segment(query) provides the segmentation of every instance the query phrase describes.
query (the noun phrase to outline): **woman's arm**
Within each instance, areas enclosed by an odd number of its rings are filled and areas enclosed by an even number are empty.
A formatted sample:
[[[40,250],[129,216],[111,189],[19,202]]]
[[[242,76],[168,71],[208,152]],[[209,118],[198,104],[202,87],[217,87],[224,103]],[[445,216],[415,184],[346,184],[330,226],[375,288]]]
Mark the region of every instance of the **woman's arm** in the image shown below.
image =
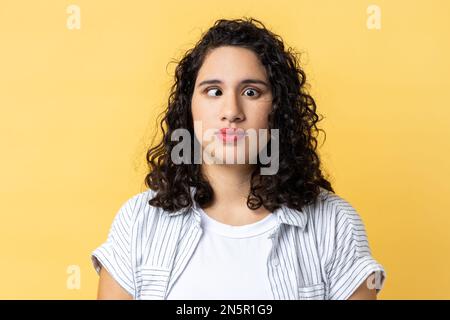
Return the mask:
[[[98,285],[97,300],[132,300],[133,298],[126,290],[121,287],[118,283],[109,273],[103,266],[100,271],[100,276]]]

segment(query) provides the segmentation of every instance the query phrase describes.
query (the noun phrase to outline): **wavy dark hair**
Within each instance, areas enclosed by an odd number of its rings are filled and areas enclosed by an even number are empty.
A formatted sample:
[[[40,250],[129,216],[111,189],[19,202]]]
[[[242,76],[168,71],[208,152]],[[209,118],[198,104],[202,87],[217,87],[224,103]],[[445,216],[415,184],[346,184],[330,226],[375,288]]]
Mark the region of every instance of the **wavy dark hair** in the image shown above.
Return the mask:
[[[171,159],[171,151],[178,142],[170,140],[174,129],[185,128],[194,138],[193,121],[191,110],[191,100],[197,75],[208,52],[222,46],[237,46],[252,50],[259,58],[266,70],[271,85],[273,98],[273,107],[268,120],[270,129],[274,128],[279,129],[279,169],[276,175],[260,175],[261,165],[259,161],[251,175],[250,188],[247,203],[248,208],[254,210],[263,206],[272,212],[283,205],[300,211],[304,205],[312,203],[319,195],[321,187],[334,193],[329,181],[325,179],[320,168],[320,158],[316,152],[318,131],[324,131],[315,124],[322,119],[316,112],[316,102],[306,91],[305,86],[306,80],[305,73],[299,65],[298,54],[293,48],[285,49],[282,38],[267,29],[262,22],[255,18],[245,18],[230,20],[223,19],[217,20],[212,27],[207,30],[193,48],[188,50],[177,64],[174,76],[174,80],[168,100],[168,109],[158,116],[163,117],[159,124],[163,134],[160,143],[148,150],[146,156],[149,172],[145,178],[145,185],[156,192],[155,197],[149,201],[150,205],[172,212],[192,206],[191,187],[197,188],[193,199],[203,208],[208,207],[214,196],[213,189],[200,171],[201,164],[195,164],[192,158],[190,164],[174,164]],[[191,150],[195,149],[192,141]]]

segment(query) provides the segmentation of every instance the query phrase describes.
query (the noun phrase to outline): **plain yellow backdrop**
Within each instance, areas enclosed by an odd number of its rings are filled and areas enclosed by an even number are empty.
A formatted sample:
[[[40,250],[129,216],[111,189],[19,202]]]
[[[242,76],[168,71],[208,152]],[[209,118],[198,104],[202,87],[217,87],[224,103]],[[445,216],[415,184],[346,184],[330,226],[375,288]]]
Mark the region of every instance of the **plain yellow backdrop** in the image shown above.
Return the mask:
[[[379,299],[450,299],[450,190],[449,186],[450,114],[450,65],[449,60],[450,2],[446,1],[281,0],[273,1],[105,1],[43,1],[0,0],[0,144],[1,148],[0,299],[95,299],[98,277],[91,264],[90,253],[105,240],[113,218],[122,203],[133,195],[144,190],[145,151],[155,130],[156,117],[166,105],[175,64],[169,62],[182,56],[217,19],[253,16],[284,39],[285,43],[303,53],[301,63],[306,72],[310,90],[324,119],[319,125],[328,134],[320,153],[336,192],[355,207],[365,222],[373,255],[385,267],[388,277]],[[381,8],[381,29],[369,29],[367,9],[373,3]],[[80,8],[80,29],[67,28],[68,8],[72,3]]]

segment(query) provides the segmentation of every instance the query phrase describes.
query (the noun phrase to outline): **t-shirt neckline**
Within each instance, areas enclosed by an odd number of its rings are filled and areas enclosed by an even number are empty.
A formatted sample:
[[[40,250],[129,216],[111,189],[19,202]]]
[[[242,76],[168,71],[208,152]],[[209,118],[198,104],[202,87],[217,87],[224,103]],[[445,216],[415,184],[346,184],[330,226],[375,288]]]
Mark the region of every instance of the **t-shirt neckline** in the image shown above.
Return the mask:
[[[257,236],[269,231],[276,226],[277,222],[277,216],[275,213],[271,213],[262,219],[256,222],[244,225],[236,226],[230,225],[220,222],[213,218],[208,215],[202,208],[198,208],[200,213],[201,219],[201,224],[204,229],[226,237],[233,238],[247,238]]]

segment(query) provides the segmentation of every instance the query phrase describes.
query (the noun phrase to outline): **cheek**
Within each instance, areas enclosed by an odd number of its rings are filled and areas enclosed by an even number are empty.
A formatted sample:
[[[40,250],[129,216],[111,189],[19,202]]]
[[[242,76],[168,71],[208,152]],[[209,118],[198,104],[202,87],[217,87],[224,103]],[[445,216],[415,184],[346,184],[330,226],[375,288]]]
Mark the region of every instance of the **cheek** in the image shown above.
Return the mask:
[[[212,105],[211,107],[211,102],[197,94],[194,94],[192,99],[191,102],[191,107],[193,120],[201,121],[203,122],[207,122],[214,114],[213,115],[214,109]]]
[[[198,99],[194,92],[194,94],[191,100],[191,111],[194,122],[195,120],[199,120],[199,115],[200,117],[201,113],[199,109],[199,104]]]
[[[257,135],[259,150],[270,140],[271,136],[269,126],[269,118],[268,120],[269,115],[272,110],[272,103],[267,102],[265,103],[259,104],[252,114],[253,114],[252,119],[252,124],[249,126],[257,130]],[[260,133],[266,136],[265,142],[260,140]],[[258,131],[263,130],[265,131]]]
[[[254,110],[252,118],[253,118],[253,123],[252,127],[260,129],[268,129],[269,125],[268,117],[272,109],[271,105],[264,104],[266,105],[261,105],[257,108]]]
[[[214,126],[213,120],[215,119],[215,115],[213,114],[214,110],[209,104],[209,107],[206,100],[194,95],[191,102],[191,109],[195,134],[198,141],[200,141],[200,138],[204,137],[204,132],[210,128]]]

